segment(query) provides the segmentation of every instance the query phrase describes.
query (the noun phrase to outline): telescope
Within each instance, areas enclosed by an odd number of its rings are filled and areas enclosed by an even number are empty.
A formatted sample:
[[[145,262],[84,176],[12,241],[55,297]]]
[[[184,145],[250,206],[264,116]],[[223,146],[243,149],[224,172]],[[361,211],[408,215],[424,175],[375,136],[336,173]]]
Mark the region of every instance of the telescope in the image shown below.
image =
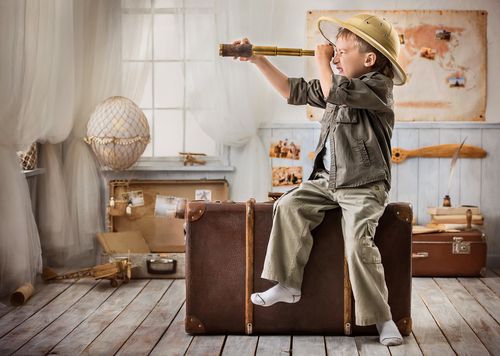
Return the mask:
[[[257,46],[250,44],[239,44],[235,45],[231,44],[219,44],[219,55],[223,57],[239,57],[248,58],[253,55],[276,56],[314,56],[315,52],[314,50],[306,50],[298,48],[281,48],[274,46]]]

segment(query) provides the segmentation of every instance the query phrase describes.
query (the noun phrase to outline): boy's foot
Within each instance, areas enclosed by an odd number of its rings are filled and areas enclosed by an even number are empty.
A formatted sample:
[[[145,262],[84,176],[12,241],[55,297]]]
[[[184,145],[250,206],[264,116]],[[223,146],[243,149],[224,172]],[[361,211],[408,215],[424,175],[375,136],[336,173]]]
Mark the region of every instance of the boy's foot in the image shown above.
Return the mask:
[[[284,286],[278,283],[278,284],[264,292],[260,293],[253,293],[251,296],[251,300],[253,304],[263,306],[270,306],[278,302],[295,303],[299,301],[301,297],[301,290]]]
[[[402,344],[403,338],[393,320],[389,320],[381,322],[376,324],[377,329],[380,335],[379,339],[382,344],[386,346],[393,346]]]

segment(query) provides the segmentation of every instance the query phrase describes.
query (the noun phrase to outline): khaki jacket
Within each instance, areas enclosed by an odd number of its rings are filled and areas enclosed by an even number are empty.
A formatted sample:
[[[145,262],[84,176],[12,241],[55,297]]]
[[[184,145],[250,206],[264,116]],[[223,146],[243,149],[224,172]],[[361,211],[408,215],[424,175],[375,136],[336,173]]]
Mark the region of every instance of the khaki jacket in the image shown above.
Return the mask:
[[[325,109],[321,122],[321,132],[319,141],[315,151],[313,172],[308,179],[313,179],[317,171],[324,168],[329,169],[329,188],[335,191],[338,188],[352,188],[383,180],[389,192],[391,179],[391,140],[394,123],[393,98],[393,83],[391,79],[377,72],[370,72],[358,78],[349,79],[344,76],[333,74],[332,79],[332,87],[327,98],[324,97],[319,80],[315,79],[307,82],[302,78],[288,78],[290,86],[290,96],[287,103],[294,105],[309,105]],[[323,158],[327,137],[330,141],[331,153],[331,167],[323,167]]]

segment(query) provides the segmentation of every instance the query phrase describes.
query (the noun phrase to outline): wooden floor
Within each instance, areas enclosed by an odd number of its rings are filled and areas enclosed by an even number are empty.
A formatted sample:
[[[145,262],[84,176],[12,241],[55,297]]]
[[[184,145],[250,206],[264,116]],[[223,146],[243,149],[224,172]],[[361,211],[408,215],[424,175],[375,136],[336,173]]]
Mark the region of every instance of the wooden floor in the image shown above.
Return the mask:
[[[116,354],[141,355],[145,354],[162,355],[272,355],[286,354],[301,355],[440,355],[500,355],[500,270],[489,270],[485,278],[414,278],[412,301],[413,335],[406,337],[403,345],[389,348],[379,344],[376,337],[286,336],[201,336],[193,337],[185,334],[183,325],[185,292],[184,280],[136,280],[113,289],[107,281],[80,280],[37,285],[37,294],[25,305],[17,308],[0,305],[0,355],[40,355],[44,354],[63,355],[109,355]]]

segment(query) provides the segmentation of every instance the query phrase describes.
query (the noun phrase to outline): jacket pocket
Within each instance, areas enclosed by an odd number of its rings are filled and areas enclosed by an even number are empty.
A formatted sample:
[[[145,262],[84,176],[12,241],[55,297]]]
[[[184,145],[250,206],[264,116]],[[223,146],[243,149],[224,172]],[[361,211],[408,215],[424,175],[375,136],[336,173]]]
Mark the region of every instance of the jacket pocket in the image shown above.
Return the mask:
[[[368,167],[372,164],[371,163],[370,157],[367,149],[365,141],[362,139],[355,139],[355,144],[353,148],[357,153],[358,157],[363,165]]]
[[[358,121],[357,113],[352,109],[345,105],[340,105],[336,115],[335,117],[335,121],[339,123],[352,124],[356,124]]]
[[[378,182],[373,185],[372,186],[371,188],[374,193],[375,197],[381,206],[386,206],[388,202],[389,195],[383,183]]]
[[[378,248],[374,242],[374,237],[376,228],[376,224],[372,222],[368,221],[366,224],[366,231],[365,236],[362,237],[361,258],[364,263],[371,264],[381,263],[381,256],[380,252]]]

